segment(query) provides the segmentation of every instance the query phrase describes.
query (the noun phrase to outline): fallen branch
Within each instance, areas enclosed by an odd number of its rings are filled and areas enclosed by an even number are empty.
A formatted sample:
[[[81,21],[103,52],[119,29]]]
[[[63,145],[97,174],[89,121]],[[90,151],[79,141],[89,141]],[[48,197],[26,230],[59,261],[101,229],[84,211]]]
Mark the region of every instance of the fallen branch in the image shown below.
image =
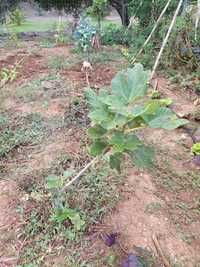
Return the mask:
[[[153,234],[152,239],[157,252],[163,263],[165,267],[171,267],[170,263],[169,263],[164,254],[162,250],[158,240],[155,234],[154,236]]]

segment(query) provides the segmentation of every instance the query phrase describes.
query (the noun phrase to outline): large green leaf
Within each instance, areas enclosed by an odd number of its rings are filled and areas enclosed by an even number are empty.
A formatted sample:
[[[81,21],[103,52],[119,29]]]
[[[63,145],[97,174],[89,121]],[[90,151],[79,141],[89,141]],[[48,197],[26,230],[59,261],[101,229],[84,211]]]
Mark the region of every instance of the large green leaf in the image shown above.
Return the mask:
[[[153,148],[143,145],[142,145],[138,147],[133,151],[128,154],[131,156],[131,157],[133,165],[138,167],[141,168],[152,168],[154,165],[154,154],[155,156],[154,150]]]
[[[116,169],[119,173],[121,170],[121,164],[122,154],[120,153],[116,153],[112,155],[110,155],[110,160],[109,164],[110,162],[110,166],[112,169]]]
[[[172,130],[177,128],[188,123],[188,121],[184,119],[179,119],[173,111],[168,108],[164,107],[160,107],[155,114],[151,116],[143,116],[144,119],[151,128],[160,128],[168,130]]]
[[[104,122],[108,122],[112,121],[113,117],[114,119],[114,114],[110,113],[107,107],[102,106],[98,108],[89,113],[89,116],[92,121],[93,124],[100,124]]]
[[[46,189],[58,189],[63,185],[63,181],[60,176],[53,175],[49,175],[46,179]]]
[[[86,92],[85,90],[85,96],[89,105],[90,105],[90,107],[94,108],[92,109],[100,108],[102,107],[102,103],[99,99],[98,95],[95,92],[95,91],[90,88],[87,88]]]
[[[112,81],[112,93],[122,99],[124,102],[129,103],[135,100],[136,98],[145,96],[147,91],[147,83],[149,75],[149,71],[144,71],[143,67],[141,64],[137,64],[133,67],[135,68],[124,70],[118,73]]]
[[[149,101],[145,103],[139,104],[134,105],[134,106],[131,111],[131,114],[135,117],[147,114],[151,114],[149,115],[155,114],[160,107],[161,107],[161,103],[160,100],[149,100]]]
[[[109,110],[116,112],[119,114],[124,115],[128,115],[127,110],[127,104],[125,100],[121,97],[114,95],[110,95],[108,96],[104,99],[103,103],[107,104],[109,106]]]
[[[99,125],[97,125],[88,129],[88,134],[90,138],[94,139],[98,139],[102,137],[107,131],[102,127]]]
[[[58,222],[63,222],[67,220],[70,220],[74,227],[76,231],[80,231],[84,225],[85,223],[85,221],[81,219],[81,218],[78,212],[73,209],[67,208],[62,208],[64,209],[56,210],[56,211],[53,217],[54,220]]]
[[[91,145],[90,149],[90,153],[92,156],[96,156],[101,155],[107,146],[108,144],[105,142],[99,140],[95,140],[93,144]]]
[[[130,134],[124,134],[123,132],[119,132],[119,131],[113,134],[109,142],[109,143],[112,147],[114,153],[121,153],[128,150],[129,151],[133,151],[137,146],[141,145],[141,142],[136,135]]]

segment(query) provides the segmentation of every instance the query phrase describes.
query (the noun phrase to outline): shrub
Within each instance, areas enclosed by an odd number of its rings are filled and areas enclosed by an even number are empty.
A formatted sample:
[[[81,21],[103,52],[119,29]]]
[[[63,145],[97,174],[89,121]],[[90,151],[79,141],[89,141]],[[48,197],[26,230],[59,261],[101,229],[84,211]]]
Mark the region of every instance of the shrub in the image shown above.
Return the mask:
[[[90,50],[92,41],[92,37],[96,34],[96,30],[94,26],[92,26],[92,24],[89,18],[81,18],[81,19],[74,33],[74,37],[76,41],[78,48],[85,52],[87,52]]]
[[[25,18],[23,14],[19,8],[16,8],[12,13],[11,11],[10,18],[10,22],[15,25],[17,26],[21,26],[22,24],[25,20]]]
[[[130,30],[128,30],[122,26],[120,27],[114,24],[109,24],[108,26],[101,31],[101,40],[102,44],[107,45],[124,45],[128,46],[132,43],[133,39],[133,32]]]

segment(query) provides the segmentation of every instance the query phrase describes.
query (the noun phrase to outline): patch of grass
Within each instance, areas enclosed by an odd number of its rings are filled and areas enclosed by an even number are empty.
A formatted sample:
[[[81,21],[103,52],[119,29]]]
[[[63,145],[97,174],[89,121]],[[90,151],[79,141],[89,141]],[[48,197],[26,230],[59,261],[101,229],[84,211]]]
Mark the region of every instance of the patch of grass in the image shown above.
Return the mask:
[[[88,107],[86,102],[80,97],[74,97],[66,113],[65,112],[64,121],[67,125],[76,125],[80,127],[88,127],[90,122],[90,121],[87,115],[88,113]]]
[[[192,188],[195,189],[200,189],[200,176],[198,175],[196,176],[194,176],[192,180]]]
[[[49,74],[48,76],[38,79],[32,81],[27,84],[20,86],[22,87],[17,88],[16,95],[16,96],[24,102],[31,102],[37,100],[37,99],[39,95],[44,93],[43,86],[43,82],[47,81],[50,82],[59,81],[61,76],[53,74]]]
[[[29,144],[33,144],[38,143],[42,139],[44,132],[44,127],[42,119],[38,114],[31,114],[26,117],[22,119],[23,121],[21,126],[17,127],[13,126],[12,124],[5,128],[0,134],[0,158],[3,157],[7,156],[11,151],[22,146]]]
[[[28,19],[23,23],[20,26],[12,25],[9,26],[9,30],[12,32],[20,33],[21,32],[40,32],[52,30],[55,30],[56,25],[57,21],[58,20],[54,19],[50,18],[52,19],[45,19],[41,20],[33,19]],[[0,28],[0,32],[6,32],[6,28],[5,25],[1,25]],[[66,21],[65,23],[66,27],[68,27],[68,23]]]
[[[124,59],[122,55],[121,51],[115,49],[115,50],[111,51],[113,52],[105,50],[99,51],[96,54],[95,52],[90,54],[90,59],[93,65],[94,64],[98,64],[96,63],[102,64],[106,64],[110,62],[120,62],[120,63],[125,60]]]
[[[64,56],[60,57],[56,56],[57,57],[54,57],[49,61],[48,66],[53,69],[57,70],[57,71],[65,69],[69,69],[73,67],[83,61],[78,57],[74,57],[66,58]]]
[[[9,120],[8,117],[0,114],[0,127],[7,125]]]
[[[159,211],[162,207],[161,203],[157,202],[153,202],[149,204],[148,204],[145,209],[145,212],[152,214],[153,214]]]
[[[81,254],[84,249],[89,249],[91,246],[90,240],[82,236],[92,224],[99,223],[103,215],[109,212],[116,204],[119,199],[119,186],[122,181],[120,175],[114,173],[110,169],[107,164],[99,166],[98,169],[92,169],[75,185],[70,187],[63,200],[70,208],[74,209],[79,213],[86,223],[84,229],[80,232],[74,233],[71,224],[67,221],[61,223],[57,223],[51,219],[54,212],[48,193],[41,187],[37,189],[28,196],[28,202],[26,203],[26,207],[32,206],[31,211],[28,215],[22,205],[19,210],[20,212],[22,221],[26,221],[25,227],[21,229],[21,237],[26,239],[27,243],[21,252],[20,262],[22,266],[24,266],[31,263],[40,266],[45,262],[45,258],[48,257],[62,254],[64,252],[66,256],[66,263],[71,263],[66,266],[76,266],[72,264],[80,264],[80,266],[90,266],[86,263],[82,265]],[[63,155],[62,161],[64,162],[68,161],[68,156],[67,158]],[[93,260],[89,264],[94,264]]]
[[[176,229],[180,237],[186,244],[191,245],[192,243],[196,238],[195,236],[190,234],[191,233],[186,233],[182,228],[180,224],[177,224],[176,227]]]
[[[101,23],[102,29],[103,30],[107,29],[107,28],[111,26],[109,25],[114,25],[120,28],[121,26],[121,22],[119,18],[118,22],[116,19],[116,21],[112,21],[108,20],[105,18],[104,18]],[[91,19],[92,23],[94,26],[98,26],[98,23],[97,18],[96,20],[93,16]]]
[[[55,45],[55,40],[48,38],[44,39],[42,39],[40,43],[40,47],[45,48],[53,48]]]
[[[41,80],[33,80],[33,81],[26,85],[20,86],[22,87],[17,88],[16,95],[18,98],[23,100],[23,102],[30,102],[36,100],[38,91],[39,91],[41,84]]]

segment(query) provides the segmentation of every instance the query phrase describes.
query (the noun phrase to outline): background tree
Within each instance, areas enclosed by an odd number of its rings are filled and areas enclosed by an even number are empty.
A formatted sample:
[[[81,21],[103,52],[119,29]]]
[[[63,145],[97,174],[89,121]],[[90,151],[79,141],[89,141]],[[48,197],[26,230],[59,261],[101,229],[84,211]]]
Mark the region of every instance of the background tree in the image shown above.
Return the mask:
[[[3,23],[5,19],[6,13],[8,13],[10,11],[14,10],[19,3],[21,1],[17,0],[0,0],[0,22]]]
[[[128,27],[129,23],[130,25],[130,20],[131,14],[129,8],[130,4],[134,1],[132,0],[109,0],[110,5],[116,9],[121,19],[122,23],[123,26]]]
[[[140,25],[145,27],[156,20],[157,20],[163,9],[166,4],[167,1],[159,0],[134,0],[129,2],[129,11],[132,15],[136,15],[136,16],[139,20]],[[179,1],[177,0],[172,0],[168,9],[166,13],[166,15],[171,15],[175,10],[177,6]],[[181,12],[188,4],[193,2],[195,1],[189,0],[184,0],[184,3],[183,3]]]
[[[54,8],[55,9],[59,11],[60,11],[64,10],[66,13],[70,13],[74,15],[74,16],[78,13],[80,13],[80,10],[85,7],[90,5],[91,3],[91,1],[85,0],[78,0],[74,1],[66,0],[47,0],[49,1],[43,0],[35,0],[40,6],[42,8],[46,10],[50,10]]]
[[[108,6],[108,1],[106,0],[93,0],[92,7],[91,5],[88,9],[88,14],[90,14],[92,16],[96,17],[98,22],[98,28],[100,32],[101,28],[101,19],[102,21],[103,17],[105,17]]]
[[[70,0],[56,0],[58,1],[52,0],[47,1],[45,0],[34,0],[39,3],[41,7],[47,10],[54,8],[58,10],[65,10],[66,13],[76,14],[79,13],[84,8],[91,6],[95,3],[95,14],[97,11],[98,15],[101,15],[100,9],[104,6],[104,1],[100,0],[92,1],[94,0],[78,0],[74,1]],[[130,22],[130,17],[131,15],[129,11],[129,6],[132,2],[134,0],[107,0],[108,4],[116,9],[121,19],[122,23],[124,26],[128,26]]]

